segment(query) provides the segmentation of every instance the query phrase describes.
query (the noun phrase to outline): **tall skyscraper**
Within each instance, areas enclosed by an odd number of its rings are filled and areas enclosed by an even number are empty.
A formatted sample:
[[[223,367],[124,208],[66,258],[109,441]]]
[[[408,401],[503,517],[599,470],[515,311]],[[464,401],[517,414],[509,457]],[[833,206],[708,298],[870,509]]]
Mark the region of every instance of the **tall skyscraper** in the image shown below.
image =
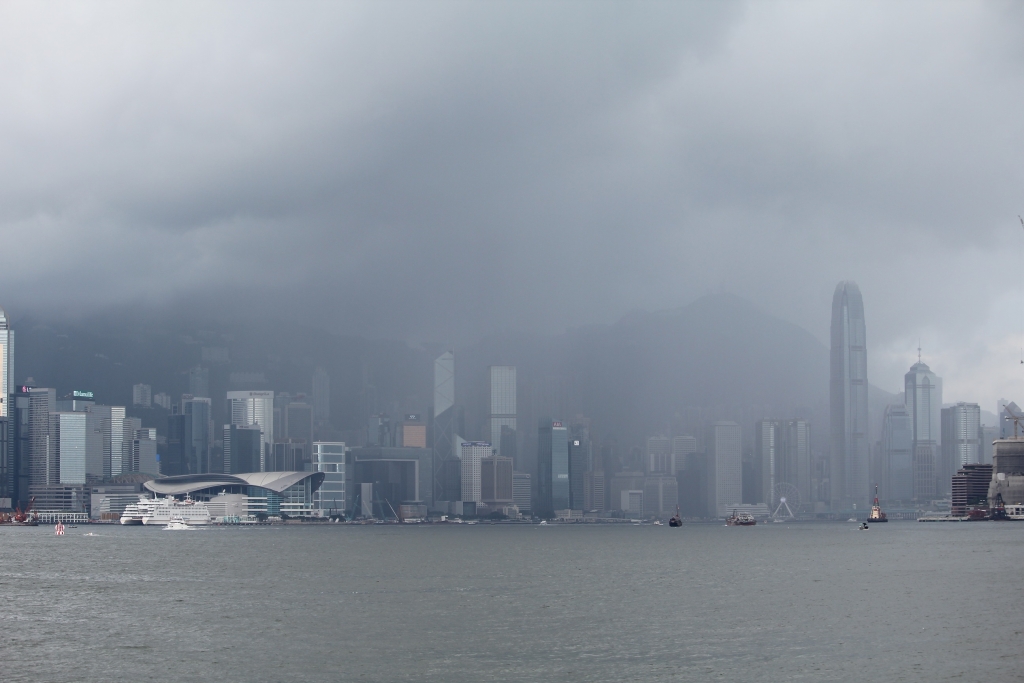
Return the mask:
[[[0,307],[0,498],[5,506],[12,506],[12,499],[17,499],[18,493],[17,453],[14,449],[15,443],[13,436],[16,432],[12,419],[15,413],[13,406],[15,390],[13,382],[13,332],[10,327],[5,311]]]
[[[905,402],[910,415],[913,441],[914,498],[918,500],[929,500],[937,495],[937,477],[939,473],[936,468],[940,441],[942,393],[941,380],[919,359],[905,376]]]
[[[557,421],[541,417],[538,428],[538,447],[537,462],[538,472],[537,495],[537,512],[540,517],[552,517],[555,510],[569,509],[570,497],[568,431],[561,421]]]
[[[191,416],[188,427],[187,446],[189,453],[189,459],[191,471],[199,473],[209,473],[217,470],[212,462],[213,432],[212,403],[210,398],[185,395],[181,401],[181,414]]]
[[[312,383],[312,395],[314,419],[314,423],[318,426],[324,426],[330,423],[330,378],[324,367],[317,367],[314,373]]]
[[[941,409],[941,447],[940,470],[938,474],[938,482],[941,487],[940,494],[952,493],[947,488],[951,486],[952,478],[958,470],[969,464],[981,464],[981,434],[980,405],[973,403],[959,402],[953,406]]]
[[[688,457],[697,452],[697,441],[696,437],[687,435],[679,435],[672,438],[672,475],[674,476],[685,469]]]
[[[244,426],[231,424],[223,426],[223,471],[228,474],[247,473],[259,471],[262,450],[261,437],[261,431],[258,425]],[[162,466],[162,474],[167,475]]]
[[[482,501],[490,507],[495,508],[513,503],[513,464],[511,458],[495,456],[481,458],[481,491]]]
[[[830,403],[831,420],[830,485],[831,506],[833,510],[843,510],[854,504],[864,506],[870,501],[868,422],[868,389],[864,308],[860,290],[853,281],[844,281],[837,285],[833,298],[831,328]]]
[[[116,476],[132,470],[124,464],[126,452],[126,438],[129,442],[133,437],[131,433],[126,437],[124,432],[125,406],[94,405],[87,406],[87,412],[96,416],[99,421],[99,429],[102,436],[103,462],[104,477]]]
[[[712,517],[726,517],[728,506],[742,503],[742,434],[740,426],[734,422],[720,421],[710,426],[706,442],[708,450],[708,515]]]
[[[760,466],[761,478],[761,501],[767,504],[774,510],[783,494],[783,485],[788,484],[795,489],[798,500],[794,500],[792,490],[788,494],[788,504],[794,512],[799,504],[810,502],[810,424],[804,420],[764,420],[757,422],[755,430],[755,457]]]
[[[568,444],[569,482],[569,508],[577,510],[585,510],[587,474],[592,470],[592,455],[588,429],[583,425],[573,425],[569,436]]]
[[[0,417],[9,417],[9,404],[15,391],[13,380],[13,354],[14,332],[11,328],[5,311],[0,307]]]
[[[914,495],[913,452],[913,428],[910,413],[905,405],[895,404],[886,407],[883,418],[881,443],[884,481],[879,482],[882,496],[889,501],[911,501]]]
[[[51,484],[80,485],[86,484],[88,471],[87,424],[89,414],[82,412],[56,412],[51,414],[50,427],[50,446],[55,452],[54,456],[59,468],[59,479]]]
[[[51,439],[50,429],[51,415],[56,411],[56,390],[51,388],[25,388],[29,401],[28,411],[29,481],[30,487],[41,487],[59,483],[59,461],[56,456],[56,448],[50,448]]]
[[[433,443],[434,455],[434,493],[436,501],[454,501],[461,500],[461,466],[459,462],[459,453],[455,445],[457,436],[455,394],[455,364],[453,352],[445,352],[435,360],[434,367]]]
[[[483,502],[482,495],[482,483],[481,462],[483,458],[489,458],[492,454],[492,445],[488,442],[465,442],[460,444],[461,454],[461,501],[466,502],[472,502],[479,503]]]
[[[271,446],[274,442],[273,418],[274,396],[274,391],[229,391],[227,395],[232,425],[245,426],[259,425],[261,433],[261,450],[259,471],[266,471],[266,461],[270,454]]]
[[[490,404],[489,422],[491,443],[499,450],[499,454],[505,457],[515,457],[500,451],[502,427],[508,427],[515,431],[517,427],[517,410],[516,395],[517,387],[516,366],[489,366],[488,389]]]

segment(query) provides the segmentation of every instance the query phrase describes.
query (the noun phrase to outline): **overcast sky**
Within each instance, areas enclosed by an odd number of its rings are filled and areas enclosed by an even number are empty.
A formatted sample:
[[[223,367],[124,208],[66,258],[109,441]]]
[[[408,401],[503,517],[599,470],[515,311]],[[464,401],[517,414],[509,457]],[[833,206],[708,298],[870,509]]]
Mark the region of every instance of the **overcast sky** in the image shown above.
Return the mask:
[[[1024,231],[1016,216],[1024,211],[1024,10],[1020,3],[579,3],[0,3],[0,302],[11,311],[65,314],[130,303],[153,307],[181,300],[300,319],[355,333],[459,343],[505,327],[558,333],[568,326],[613,321],[628,310],[677,308],[710,291],[726,289],[808,329],[827,344],[832,292],[839,279],[854,279],[865,294],[871,383],[896,391],[921,339],[924,359],[945,381],[945,400],[975,400],[991,411],[998,396],[1024,399]]]

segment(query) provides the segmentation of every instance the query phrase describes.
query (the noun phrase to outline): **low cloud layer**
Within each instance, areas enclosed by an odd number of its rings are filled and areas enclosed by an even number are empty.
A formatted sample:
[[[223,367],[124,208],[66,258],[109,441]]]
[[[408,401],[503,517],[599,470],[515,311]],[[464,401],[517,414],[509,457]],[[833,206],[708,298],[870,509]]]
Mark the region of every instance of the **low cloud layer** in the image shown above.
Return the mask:
[[[0,6],[0,187],[0,302],[10,310],[69,315],[120,305],[155,306],[193,300],[199,307],[315,323],[350,333],[459,343],[502,328],[554,333],[570,326],[613,320],[631,309],[674,308],[719,288],[733,292],[827,340],[832,290],[839,279],[856,279],[865,295],[872,383],[896,391],[921,342],[925,359],[945,380],[946,400],[976,400],[989,410],[998,396],[1020,397],[1024,376],[1024,231],[1016,218],[1023,210],[1024,15],[1019,5],[994,3],[218,3],[197,3],[65,5],[8,2]]]

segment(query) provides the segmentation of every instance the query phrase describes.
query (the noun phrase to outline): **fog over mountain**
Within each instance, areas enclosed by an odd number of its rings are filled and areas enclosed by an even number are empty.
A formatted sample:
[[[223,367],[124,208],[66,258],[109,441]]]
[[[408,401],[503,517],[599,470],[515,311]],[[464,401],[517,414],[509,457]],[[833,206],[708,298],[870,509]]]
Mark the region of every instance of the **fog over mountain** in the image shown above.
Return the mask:
[[[487,365],[508,363],[518,366],[520,427],[526,441],[522,452],[531,458],[537,420],[545,416],[570,420],[582,415],[590,419],[594,438],[627,453],[650,435],[689,433],[700,436],[705,425],[719,419],[737,420],[749,435],[757,419],[801,417],[812,421],[815,447],[821,453],[827,447],[829,352],[810,332],[768,314],[737,296],[719,292],[672,311],[630,313],[614,324],[575,328],[561,335],[497,334],[465,347],[456,347],[456,398],[465,409],[465,438],[485,438]],[[306,328],[204,320],[196,327],[183,327],[181,317],[128,315],[55,326],[18,319],[18,380],[30,375],[41,385],[56,386],[61,394],[76,389],[95,391],[100,402],[131,404],[131,384],[142,382],[175,397],[188,391],[188,369],[200,363],[210,368],[211,393],[216,398],[235,388],[263,388],[309,394],[313,369],[323,365],[331,375],[332,421],[346,439],[358,442],[370,413],[428,413],[432,401],[433,359],[446,348],[441,344],[372,340]],[[872,389],[872,432],[878,432],[881,408],[896,396]],[[226,362],[202,362],[203,348],[227,350]],[[163,431],[162,412],[135,411]],[[223,419],[224,401],[214,400],[215,413]],[[231,381],[232,373],[243,373],[242,380]]]
[[[1024,10],[1019,3],[900,3],[590,2],[109,3],[84,6],[9,1],[0,5],[0,209],[0,304],[15,316],[56,323],[124,310],[183,312],[182,325],[195,318],[259,319],[273,325],[466,348],[491,335],[551,336],[597,324],[612,325],[631,310],[675,310],[723,287],[827,342],[830,298],[838,280],[858,281],[867,310],[870,375],[884,390],[896,391],[920,344],[951,398],[992,405],[998,396],[1020,397],[1024,340],[1024,232],[1020,227],[1024,93]]]

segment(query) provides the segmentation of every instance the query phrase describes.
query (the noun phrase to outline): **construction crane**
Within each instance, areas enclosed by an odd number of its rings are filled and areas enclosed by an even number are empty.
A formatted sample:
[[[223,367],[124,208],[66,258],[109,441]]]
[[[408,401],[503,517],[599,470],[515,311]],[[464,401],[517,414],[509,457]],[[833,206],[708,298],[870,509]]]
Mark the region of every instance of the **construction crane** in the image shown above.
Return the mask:
[[[29,501],[24,511],[21,510],[20,505],[17,506],[14,516],[14,522],[23,523],[27,521],[35,501],[35,496],[32,496]]]
[[[1020,421],[1024,420],[1024,416],[1015,414],[1008,406],[1004,406],[1004,411],[1012,420],[1014,424],[1014,439],[1018,439],[1018,426]]]

